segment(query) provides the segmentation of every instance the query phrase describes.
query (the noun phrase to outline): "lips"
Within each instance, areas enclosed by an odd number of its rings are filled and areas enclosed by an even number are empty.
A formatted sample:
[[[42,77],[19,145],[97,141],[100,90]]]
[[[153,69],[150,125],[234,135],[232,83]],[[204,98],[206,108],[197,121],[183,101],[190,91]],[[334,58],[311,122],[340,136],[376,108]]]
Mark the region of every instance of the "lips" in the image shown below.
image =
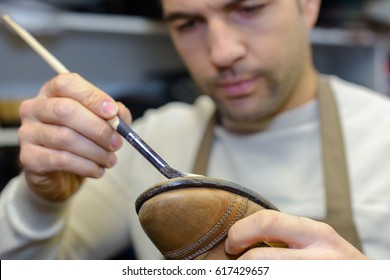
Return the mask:
[[[256,82],[257,81],[253,78],[249,79],[246,79],[227,81],[218,84],[218,88],[224,92],[228,97],[242,97],[248,95],[254,88]]]

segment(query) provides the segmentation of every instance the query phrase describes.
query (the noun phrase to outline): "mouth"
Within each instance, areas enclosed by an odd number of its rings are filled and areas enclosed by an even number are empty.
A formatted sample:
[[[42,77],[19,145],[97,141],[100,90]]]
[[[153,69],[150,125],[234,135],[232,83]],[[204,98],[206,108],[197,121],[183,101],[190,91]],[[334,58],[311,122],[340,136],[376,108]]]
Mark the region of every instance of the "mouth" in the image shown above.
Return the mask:
[[[256,79],[254,78],[248,78],[244,79],[240,79],[225,81],[221,82],[217,84],[218,89],[225,93],[226,96],[233,98],[243,97],[249,95],[251,91],[252,92],[254,88],[256,83]]]

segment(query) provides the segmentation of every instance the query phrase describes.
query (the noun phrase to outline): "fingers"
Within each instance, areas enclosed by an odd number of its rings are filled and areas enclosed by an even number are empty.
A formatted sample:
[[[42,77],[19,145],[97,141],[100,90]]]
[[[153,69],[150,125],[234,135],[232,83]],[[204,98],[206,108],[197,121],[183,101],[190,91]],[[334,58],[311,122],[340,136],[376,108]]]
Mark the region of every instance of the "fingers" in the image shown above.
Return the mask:
[[[321,241],[322,242],[314,243],[306,247],[294,249],[290,248],[286,249],[282,248],[264,247],[266,248],[254,248],[246,252],[238,259],[243,260],[298,260],[353,260],[366,260],[369,258],[339,236],[338,235],[335,242],[328,240],[325,235]]]
[[[38,97],[23,102],[20,107],[20,113],[22,124],[19,130],[19,137],[21,145],[21,161],[24,167],[39,174],[48,174],[55,171],[72,172],[77,175],[92,177],[99,177],[103,172],[102,168],[111,168],[116,162],[116,158],[113,152],[117,151],[123,144],[121,136],[112,129],[105,119],[119,113],[129,124],[131,120],[131,115],[128,109],[121,104],[117,104],[112,98],[89,83],[76,74],[64,74],[54,78],[43,86]]]
[[[250,250],[241,256],[238,260],[259,260],[257,259],[266,260],[307,260],[324,259],[325,255],[325,251],[313,250],[309,250],[291,249],[275,248],[270,247],[266,248],[255,248]],[[328,255],[327,255],[329,259],[334,259]]]
[[[25,127],[28,122],[33,123],[35,122],[54,125],[70,129],[82,135],[103,148],[110,151],[116,151],[121,145],[121,141],[120,136],[115,133],[105,120],[97,116],[92,112],[84,108],[83,105],[74,100],[66,98],[51,98],[49,99],[40,98],[30,101],[23,102],[20,108],[21,116]],[[44,137],[50,138],[55,137],[56,141],[60,140],[53,130],[47,131],[44,130],[43,136],[39,135],[33,131],[31,137],[40,138],[38,139],[30,139],[39,144],[44,144]],[[63,135],[62,141],[67,141],[66,136],[74,136],[67,130],[56,130],[63,134],[67,133],[67,135]]]
[[[72,174],[77,174],[82,177],[99,178],[104,174],[104,169],[95,162],[66,151],[49,149],[45,147],[33,145],[22,146],[20,155],[20,159],[26,173],[35,174],[35,178],[40,178],[37,180],[42,180],[44,174],[49,174],[60,171],[63,172],[68,172]],[[35,181],[32,178],[32,185],[43,185],[43,182]]]
[[[290,215],[276,211],[270,210],[261,210],[239,221],[232,226],[228,233],[228,237],[225,243],[225,249],[227,253],[234,255],[242,254],[240,259],[367,259],[367,257],[344,239],[330,226],[324,223],[301,217]],[[263,241],[283,243],[287,244],[288,248],[264,247],[257,247],[253,245]]]
[[[119,115],[122,120],[129,125],[131,124],[132,120],[132,116],[128,108],[124,106],[125,105],[120,102],[117,102],[117,104],[119,108]]]
[[[63,97],[75,100],[84,106],[98,116],[105,119],[111,119],[118,114],[118,107],[115,101],[108,95],[87,81],[77,74],[73,73],[65,74],[57,76],[44,85],[40,93],[40,96],[51,97]]]
[[[105,149],[71,129],[70,128],[61,126],[32,122],[31,124],[22,126],[19,131],[19,134],[22,147],[29,144],[44,147],[53,150],[67,152],[94,162],[98,165],[104,168],[111,168],[116,162],[116,158],[113,152],[109,152],[116,149],[112,148],[121,144],[120,136],[116,134],[113,135],[113,143],[108,145],[113,147],[109,150]],[[28,159],[24,160],[23,153],[21,155],[21,159],[24,166],[28,165]],[[119,141],[115,138],[119,138]]]
[[[131,113],[121,104],[117,104],[111,97],[76,74],[64,74],[56,77],[45,84],[40,91],[38,96],[32,99],[24,101],[20,106],[21,125],[19,129],[20,153],[20,160],[23,166],[26,179],[31,189],[40,196],[51,201],[65,200],[78,190],[84,177],[98,178],[102,176],[105,169],[114,166],[117,160],[114,153],[122,146],[123,141],[120,135],[112,129],[107,120],[111,119],[120,114],[129,124],[131,120]]]
[[[56,77],[44,85],[38,97],[34,99],[23,102],[20,108],[20,113],[22,121],[30,120],[67,127],[79,133],[93,142],[110,151],[114,151],[120,148],[122,141],[121,137],[114,132],[104,119],[110,119],[118,113],[129,123],[131,122],[131,115],[128,109],[121,104],[117,103],[109,96],[76,74],[65,74]]]
[[[231,254],[237,254],[241,253],[253,245],[262,241],[273,242],[281,242],[287,244],[289,248],[300,248],[317,241],[315,238],[317,231],[322,230],[325,225],[321,223],[311,223],[312,221],[308,219],[270,210],[262,210],[239,221],[233,225],[229,232],[225,245],[226,251]]]

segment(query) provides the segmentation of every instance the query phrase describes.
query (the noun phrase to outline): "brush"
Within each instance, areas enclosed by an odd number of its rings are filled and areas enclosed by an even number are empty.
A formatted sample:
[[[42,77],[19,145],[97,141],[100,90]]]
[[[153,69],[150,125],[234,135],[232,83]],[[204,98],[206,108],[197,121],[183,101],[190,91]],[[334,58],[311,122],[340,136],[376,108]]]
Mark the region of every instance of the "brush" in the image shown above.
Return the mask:
[[[128,142],[146,159],[161,173],[168,179],[187,176],[187,174],[179,171],[171,167],[147,144],[120,118],[118,116],[108,121],[111,127],[119,133]],[[70,73],[70,71],[55,57],[25,29],[17,23],[8,15],[3,15],[2,18],[9,28],[15,32],[58,74]]]

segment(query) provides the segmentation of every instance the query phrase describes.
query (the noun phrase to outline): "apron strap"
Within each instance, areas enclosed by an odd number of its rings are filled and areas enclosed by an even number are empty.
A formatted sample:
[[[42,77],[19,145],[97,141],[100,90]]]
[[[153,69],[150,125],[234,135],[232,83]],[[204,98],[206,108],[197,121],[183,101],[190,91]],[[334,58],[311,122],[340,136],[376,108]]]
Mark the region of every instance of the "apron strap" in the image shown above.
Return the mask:
[[[325,186],[326,202],[326,217],[323,221],[331,226],[344,238],[362,252],[360,240],[353,219],[352,205],[350,197],[350,186],[348,176],[348,172],[344,146],[343,136],[336,102],[334,94],[328,82],[325,78],[319,77],[318,81],[317,90],[320,109],[320,124]],[[212,116],[205,130],[194,164],[193,173],[207,176],[207,168],[214,135],[213,131],[217,120],[217,113],[215,112]]]
[[[327,212],[324,222],[330,225],[343,237],[358,249],[362,251],[360,240],[353,220],[352,203],[350,197],[350,186],[342,130],[337,105],[334,94],[329,84],[325,79],[320,77],[318,80],[318,95],[320,110],[320,125],[322,144],[322,152],[324,168],[324,177],[326,189],[326,194]]]
[[[204,132],[203,137],[200,143],[197,154],[195,159],[192,173],[206,176],[207,174],[208,163],[214,138],[214,128],[216,124],[217,120],[217,112],[215,111],[211,116],[208,124]]]

